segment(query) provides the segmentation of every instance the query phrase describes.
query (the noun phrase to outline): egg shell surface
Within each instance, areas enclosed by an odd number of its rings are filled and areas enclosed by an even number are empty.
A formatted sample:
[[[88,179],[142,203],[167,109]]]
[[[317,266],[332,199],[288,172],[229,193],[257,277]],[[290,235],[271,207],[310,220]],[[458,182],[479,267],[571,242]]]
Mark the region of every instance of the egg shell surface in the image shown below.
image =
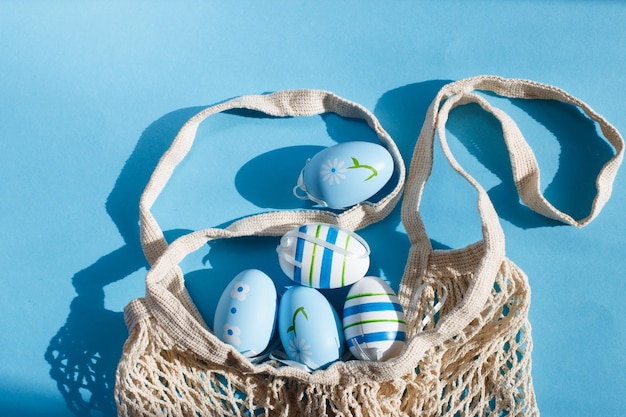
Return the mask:
[[[246,356],[251,357],[261,353],[268,345],[273,335],[277,313],[277,294],[275,286],[271,278],[261,271],[254,269],[249,269],[241,272],[232,280],[223,292],[217,304],[214,320],[214,333],[220,340],[233,346],[240,352]]]
[[[343,350],[343,334],[339,318],[335,310],[323,295],[314,288],[295,286],[288,289],[281,298],[280,303],[278,321],[279,335],[287,356],[292,360],[306,365],[313,370],[324,367],[337,360],[341,357]]]
[[[406,328],[404,312],[395,293],[389,285],[380,278],[367,276],[352,286],[347,294],[343,312],[343,329],[346,343],[352,354],[360,360],[369,360],[383,361],[398,355],[404,346],[406,338]]]
[[[328,207],[338,209],[352,206],[368,199],[382,189],[392,176],[394,169],[394,164],[391,154],[382,146],[375,143],[359,141],[349,141],[326,148],[313,156],[303,170],[303,180],[306,192],[316,199],[325,203]]]
[[[324,289],[338,288],[352,284],[365,276],[370,264],[369,247],[365,241],[354,232],[332,225],[320,223],[305,224],[290,231],[284,235],[277,249],[280,266],[284,273],[298,285]]]

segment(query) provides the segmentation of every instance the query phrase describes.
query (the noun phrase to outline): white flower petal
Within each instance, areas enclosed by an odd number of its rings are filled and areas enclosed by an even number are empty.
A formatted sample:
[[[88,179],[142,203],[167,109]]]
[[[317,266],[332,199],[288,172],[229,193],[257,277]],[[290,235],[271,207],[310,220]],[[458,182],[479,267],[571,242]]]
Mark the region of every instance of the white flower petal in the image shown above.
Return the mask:
[[[233,326],[227,323],[224,326],[223,339],[225,342],[235,346],[241,345],[240,334],[240,328],[236,326]]]
[[[246,284],[242,282],[237,282],[234,286],[234,287],[230,294],[231,298],[234,298],[240,300],[238,301],[242,301],[246,299],[246,294],[248,293],[250,289],[249,285]]]

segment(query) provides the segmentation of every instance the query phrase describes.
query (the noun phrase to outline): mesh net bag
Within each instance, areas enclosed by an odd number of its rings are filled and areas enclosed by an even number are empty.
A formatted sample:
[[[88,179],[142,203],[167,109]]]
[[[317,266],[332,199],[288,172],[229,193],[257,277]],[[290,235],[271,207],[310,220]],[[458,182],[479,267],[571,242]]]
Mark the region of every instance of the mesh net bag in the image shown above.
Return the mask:
[[[131,301],[124,311],[129,334],[117,371],[115,393],[119,416],[410,416],[538,416],[531,375],[531,330],[528,318],[530,291],[526,275],[505,256],[504,239],[498,216],[485,190],[456,162],[447,145],[445,127],[449,112],[456,107],[475,102],[501,122],[519,195],[528,207],[546,216],[577,226],[583,226],[594,218],[606,202],[623,153],[623,141],[616,129],[581,101],[557,88],[529,81],[480,76],[448,84],[441,89],[430,106],[416,145],[406,182],[403,162],[393,141],[368,109],[328,92],[313,90],[284,91],[266,95],[239,97],[201,111],[183,127],[153,173],[140,202],[141,236],[144,252],[151,266],[146,278],[146,297]],[[341,359],[325,369],[309,372],[271,360],[255,364],[219,339],[208,329],[186,290],[180,261],[212,240],[252,236],[281,236],[292,228],[310,222],[330,223],[355,231],[384,218],[398,202],[403,189],[402,218],[411,246],[397,296],[406,314],[407,341],[399,356],[382,362]],[[168,245],[157,222],[150,210],[172,173],[191,148],[198,125],[210,115],[231,109],[251,109],[275,116],[307,116],[328,112],[365,120],[392,155],[396,168],[392,190],[378,202],[365,202],[339,213],[322,210],[302,210],[267,212],[236,220],[224,228],[211,228],[186,234]],[[558,100],[578,107],[596,123],[616,152],[597,176],[597,194],[589,216],[579,221],[553,207],[540,192],[538,166],[530,148],[512,119],[473,91],[486,90],[507,97]],[[422,194],[432,169],[434,141],[437,136],[450,165],[477,190],[477,205],[482,225],[482,240],[460,249],[434,251],[419,212]],[[443,306],[434,317],[431,313]]]

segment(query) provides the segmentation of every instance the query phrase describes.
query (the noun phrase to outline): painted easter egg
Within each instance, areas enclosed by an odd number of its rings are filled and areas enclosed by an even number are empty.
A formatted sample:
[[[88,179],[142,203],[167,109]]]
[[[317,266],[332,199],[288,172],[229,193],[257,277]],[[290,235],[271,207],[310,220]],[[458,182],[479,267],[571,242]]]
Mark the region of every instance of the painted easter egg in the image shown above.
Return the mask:
[[[278,321],[279,334],[282,344],[289,359],[303,364],[313,370],[324,367],[340,358],[343,350],[343,334],[339,318],[334,309],[324,296],[317,290],[309,287],[295,286],[288,289],[281,298],[280,303]]]
[[[272,337],[277,313],[277,293],[272,279],[260,270],[250,269],[241,272],[232,280],[223,292],[217,304],[214,320],[214,332],[217,337],[224,342],[234,346],[237,350],[246,356],[251,357],[261,353],[268,345]]]
[[[355,233],[346,229],[336,226],[322,223],[312,223],[303,225],[288,232],[283,236],[277,249],[280,266],[287,276],[299,285],[322,289],[337,288],[349,285],[364,277],[368,270],[370,261],[369,256],[370,250],[367,242]]]
[[[383,188],[390,179],[394,170],[394,164],[391,154],[382,146],[374,143],[359,141],[351,141],[329,147],[314,155],[307,163],[301,172],[300,177],[294,191],[295,196],[302,199],[309,199],[325,207],[339,209],[351,206],[367,200]]]
[[[396,295],[389,285],[379,278],[367,276],[355,283],[347,294],[343,312],[343,330],[346,343],[353,355],[357,358],[363,360],[383,361],[398,355],[404,346],[406,337],[405,319],[403,310]]]

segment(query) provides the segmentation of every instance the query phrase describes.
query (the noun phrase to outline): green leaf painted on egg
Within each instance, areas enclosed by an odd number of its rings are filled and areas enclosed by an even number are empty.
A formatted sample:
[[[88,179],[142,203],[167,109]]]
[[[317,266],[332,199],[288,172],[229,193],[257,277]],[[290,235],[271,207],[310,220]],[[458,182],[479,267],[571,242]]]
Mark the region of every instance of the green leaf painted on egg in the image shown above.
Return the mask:
[[[353,165],[348,167],[348,169],[357,169],[361,168],[369,170],[373,173],[369,176],[363,181],[367,181],[378,175],[378,174],[377,170],[373,167],[369,165],[364,164],[360,164],[360,163],[357,158],[353,157],[351,157],[353,164]]]
[[[296,324],[296,319],[298,314],[300,313],[304,316],[306,320],[308,320],[308,316],[303,306],[301,306],[295,310],[293,315],[292,318],[292,325],[288,327],[287,332],[287,333],[292,332],[294,333],[294,337],[297,337]]]

